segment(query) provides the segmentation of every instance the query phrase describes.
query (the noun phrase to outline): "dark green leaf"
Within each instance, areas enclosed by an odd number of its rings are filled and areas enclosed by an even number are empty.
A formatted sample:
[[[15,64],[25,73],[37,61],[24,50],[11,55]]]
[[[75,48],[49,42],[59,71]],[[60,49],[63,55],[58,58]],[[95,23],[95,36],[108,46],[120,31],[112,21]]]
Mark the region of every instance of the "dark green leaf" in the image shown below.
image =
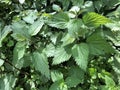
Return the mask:
[[[84,74],[83,70],[76,66],[72,66],[71,68],[70,66],[69,73],[69,74],[65,81],[68,87],[68,88],[73,87],[75,87],[79,84],[83,82],[84,78]]]
[[[87,40],[90,50],[90,54],[99,55],[107,53],[114,53],[114,50],[110,44],[105,40],[104,35],[100,32],[96,32],[98,33],[93,33],[89,38],[88,36]]]

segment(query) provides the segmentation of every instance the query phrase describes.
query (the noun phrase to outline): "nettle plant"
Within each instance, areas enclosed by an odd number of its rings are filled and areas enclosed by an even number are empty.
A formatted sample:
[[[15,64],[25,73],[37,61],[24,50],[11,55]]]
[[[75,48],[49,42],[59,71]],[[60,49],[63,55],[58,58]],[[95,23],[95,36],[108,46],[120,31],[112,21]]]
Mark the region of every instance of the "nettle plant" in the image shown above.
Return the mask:
[[[19,0],[19,2],[14,0],[4,0],[0,2],[0,7],[5,7],[0,10],[1,11],[0,16],[0,76],[0,90],[119,90],[120,78],[120,44],[120,6],[119,8],[120,0],[62,0],[35,0],[31,1],[27,0],[25,1]]]

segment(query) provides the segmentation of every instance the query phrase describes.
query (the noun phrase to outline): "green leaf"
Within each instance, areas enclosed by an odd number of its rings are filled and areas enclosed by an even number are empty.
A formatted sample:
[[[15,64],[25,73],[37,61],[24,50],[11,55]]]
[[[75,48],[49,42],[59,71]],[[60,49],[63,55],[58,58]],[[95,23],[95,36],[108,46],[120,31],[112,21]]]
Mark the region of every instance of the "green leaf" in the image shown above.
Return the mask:
[[[50,19],[47,19],[49,20],[45,22],[52,27],[57,27],[55,28],[63,29],[67,28],[67,25],[69,21],[69,15],[68,17],[67,13],[61,12],[62,13],[58,13],[50,17]]]
[[[51,86],[49,90],[68,90],[67,86],[64,82],[63,80],[59,80],[59,81],[54,82]]]
[[[9,74],[8,74],[6,75],[5,76],[5,77],[0,78],[0,90],[13,90],[13,89],[15,85],[16,79],[13,75]]]
[[[74,6],[77,6],[81,7],[83,5],[84,1],[85,0],[71,0]]]
[[[84,24],[86,24],[88,26],[95,27],[99,27],[97,26],[103,25],[107,23],[110,23],[110,20],[107,18],[99,14],[92,12],[88,13],[87,14],[83,16],[83,20]]]
[[[113,79],[106,75],[105,76],[105,82],[108,88],[109,87],[114,87],[115,85],[115,83]]]
[[[50,72],[47,58],[44,54],[38,52],[34,52],[33,55],[33,62],[35,69],[39,71],[40,72],[42,72],[40,73],[44,75],[48,78],[50,78]]]
[[[56,70],[52,70],[54,71],[51,71],[51,78],[53,82],[63,79],[63,75],[60,71]]]
[[[97,55],[102,55],[106,53],[114,53],[115,52],[111,45],[105,40],[103,33],[99,32],[96,32],[92,34],[92,35],[87,38],[87,40],[90,50],[90,54]]]
[[[0,67],[4,64],[4,60],[0,59]]]
[[[14,53],[13,51],[15,57],[13,58],[20,59],[24,56],[26,47],[26,42],[18,42],[15,47],[14,49]]]
[[[28,32],[28,28],[29,28],[25,22],[21,21],[17,22],[12,23],[12,30],[13,32],[12,37],[18,41],[24,41],[30,39],[30,36]]]
[[[73,67],[70,67],[69,71],[68,76],[65,80],[66,84],[67,84],[68,88],[75,87],[79,84],[83,82],[84,78],[84,74],[83,70],[76,66],[71,66]]]
[[[23,20],[27,22],[28,23],[33,24],[35,19],[37,18],[37,11],[35,10],[28,10],[24,12],[26,15],[27,16],[23,17]]]
[[[29,34],[32,36],[36,35],[41,29],[43,27],[44,23],[44,22],[41,21],[41,19],[39,19],[33,23],[30,27]]]
[[[76,62],[79,67],[85,71],[86,71],[87,66],[88,62],[89,50],[89,48],[87,44],[83,43],[79,44],[75,44],[72,48],[72,54],[75,59]]]
[[[53,60],[53,65],[59,64],[69,60],[71,56],[71,54],[66,51],[64,47],[60,47],[56,49],[55,54]]]
[[[2,47],[2,42],[11,31],[11,27],[9,26],[5,26],[3,30],[1,31],[0,29],[0,47]]]
[[[17,42],[17,44],[16,44],[14,49],[13,52],[13,58],[12,63],[18,68],[24,67],[23,66],[24,60],[22,59],[25,53],[26,47],[26,42]]]
[[[59,5],[53,4],[52,9],[53,7],[53,10],[57,11],[61,11],[61,9]]]
[[[61,41],[63,42],[63,46],[65,46],[74,42],[75,38],[74,38],[68,34],[66,34],[62,39]]]
[[[79,36],[83,36],[86,32],[86,28],[83,23],[81,19],[73,19],[71,20],[70,20],[67,27],[68,27],[68,33],[73,37],[77,38]]]
[[[50,57],[54,56],[55,52],[55,46],[53,44],[49,44],[44,48],[43,52],[48,56],[46,57]]]

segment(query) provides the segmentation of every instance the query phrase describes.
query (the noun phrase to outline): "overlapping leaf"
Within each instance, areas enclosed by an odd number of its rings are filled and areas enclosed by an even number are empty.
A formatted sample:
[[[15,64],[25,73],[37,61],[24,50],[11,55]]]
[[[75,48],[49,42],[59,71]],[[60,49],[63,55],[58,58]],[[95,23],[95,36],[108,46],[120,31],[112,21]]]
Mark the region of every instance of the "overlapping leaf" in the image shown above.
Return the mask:
[[[69,15],[68,17],[67,13],[63,12],[59,12],[61,13],[58,13],[54,15],[51,16],[49,20],[48,18],[48,21],[46,21],[47,24],[53,27],[54,27],[58,28],[63,29],[67,28],[67,25],[69,21]]]
[[[99,55],[107,53],[114,53],[114,50],[110,44],[105,40],[104,35],[100,32],[98,32],[91,35],[91,36],[87,38],[87,40],[90,50],[90,54]]]
[[[75,59],[76,62],[78,66],[82,69],[86,71],[87,66],[88,62],[89,50],[89,48],[87,44],[83,43],[79,44],[75,44],[72,48],[72,54]]]
[[[53,59],[53,63],[54,65],[62,63],[69,60],[71,56],[71,54],[66,51],[64,47],[60,47],[56,49],[55,54]]]
[[[33,55],[33,60],[35,69],[42,73],[44,75],[48,78],[50,78],[50,72],[47,58],[45,55],[38,52],[34,52]]]

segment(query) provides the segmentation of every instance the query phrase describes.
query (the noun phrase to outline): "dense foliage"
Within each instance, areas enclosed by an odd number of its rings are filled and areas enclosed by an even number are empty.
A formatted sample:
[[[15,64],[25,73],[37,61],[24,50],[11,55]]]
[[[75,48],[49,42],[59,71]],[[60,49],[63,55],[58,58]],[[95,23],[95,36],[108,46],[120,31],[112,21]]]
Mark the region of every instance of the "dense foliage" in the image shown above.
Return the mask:
[[[120,5],[120,0],[0,0],[0,90],[120,90]]]

